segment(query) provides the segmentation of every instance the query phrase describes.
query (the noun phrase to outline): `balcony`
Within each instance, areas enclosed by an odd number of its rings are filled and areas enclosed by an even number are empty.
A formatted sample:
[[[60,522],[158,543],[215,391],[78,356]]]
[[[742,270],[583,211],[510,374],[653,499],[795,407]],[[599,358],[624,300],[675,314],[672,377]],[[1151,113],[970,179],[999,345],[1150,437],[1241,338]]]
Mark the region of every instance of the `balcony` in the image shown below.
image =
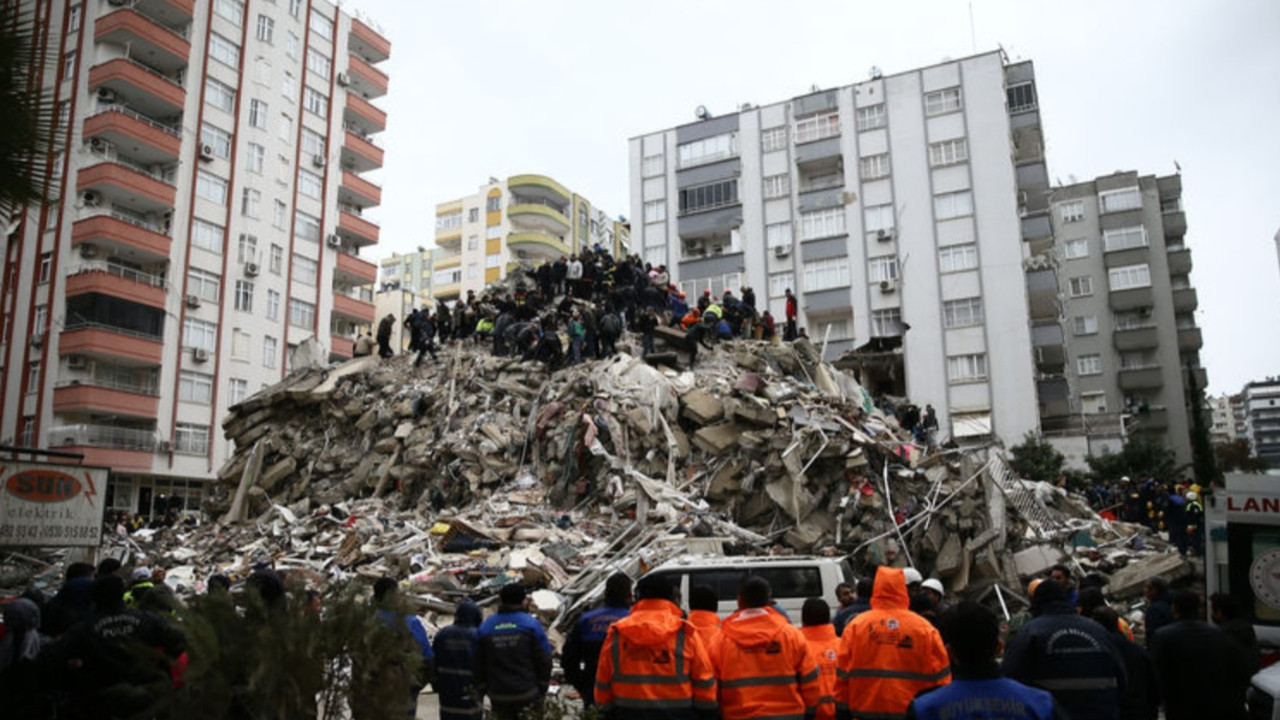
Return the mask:
[[[343,112],[344,116],[344,125],[349,129],[354,131],[359,135],[372,135],[385,131],[387,119],[386,112],[364,99],[354,94],[348,94],[346,105]]]
[[[118,158],[114,160],[104,159],[96,164],[81,168],[77,175],[77,192],[93,191],[110,200],[113,206],[121,206],[136,213],[162,213],[174,209],[177,190],[166,174],[152,171]]]
[[[562,256],[569,256],[572,251],[558,236],[537,232],[519,232],[509,234],[506,241],[508,249],[520,259],[557,259]]]
[[[433,270],[440,270],[449,269],[461,266],[462,255],[458,254],[438,259],[433,263]]]
[[[1154,324],[1115,330],[1112,337],[1115,349],[1122,352],[1156,348],[1158,344],[1158,330]]]
[[[1173,210],[1162,213],[1162,222],[1164,230],[1164,234],[1166,238],[1180,238],[1185,235],[1187,227],[1185,212],[1180,210]]]
[[[343,169],[359,173],[380,169],[383,165],[384,155],[383,150],[368,140],[348,131],[345,135],[344,141],[341,151],[341,160]]]
[[[140,365],[156,366],[161,364],[163,353],[163,337],[100,323],[86,322],[68,323],[60,335],[58,353],[63,356],[72,354],[117,359]]]
[[[83,137],[91,139],[91,147],[97,146],[106,151],[100,143],[105,142],[127,156],[145,165],[178,163],[181,144],[180,130],[120,106],[114,106],[85,119]]]
[[[379,186],[349,171],[343,171],[339,191],[339,202],[355,205],[365,208],[381,205],[382,190]]]
[[[1202,367],[1184,368],[1182,372],[1184,386],[1191,389],[1194,382],[1194,390],[1203,390],[1207,388],[1207,371]]]
[[[191,22],[193,18],[195,0],[133,0],[132,7],[146,15],[169,27],[179,27]]]
[[[89,72],[89,89],[96,91],[104,88],[113,92],[119,97],[128,98],[130,107],[148,116],[155,117],[175,116],[181,113],[185,104],[186,90],[174,79],[154,69],[128,58],[116,58],[92,67]]]
[[[376,312],[374,304],[349,296],[335,289],[333,308],[334,316],[345,318],[360,324],[370,324],[375,320]]]
[[[806,143],[801,143],[798,138],[795,148],[795,162],[797,166],[805,166],[817,163],[837,161],[841,158],[841,140],[839,136],[835,136]]]
[[[522,174],[509,177],[507,182],[509,191],[522,197],[546,199],[562,206],[568,204],[572,199],[572,193],[562,185],[550,177],[536,174]]]
[[[339,235],[356,246],[363,246],[377,244],[379,237],[379,228],[376,224],[357,215],[350,209],[343,208],[339,214],[337,230]]]
[[[144,59],[148,65],[169,76],[187,67],[191,43],[181,34],[130,8],[122,8],[100,17],[95,24],[95,41],[99,43],[109,43],[127,48],[130,55]]]
[[[72,246],[89,244],[101,247],[103,255],[116,255],[144,262],[157,262],[169,259],[171,238],[161,231],[163,226],[149,224],[135,217],[117,212],[105,213],[77,220],[72,227]]]
[[[1203,346],[1203,342],[1201,329],[1197,327],[1178,329],[1177,336],[1178,347],[1180,352],[1192,352],[1200,350]]]
[[[161,276],[151,275],[117,263],[104,261],[85,261],[81,264],[71,266],[67,273],[66,296],[72,297],[89,293],[97,293],[164,310],[166,302],[167,286],[165,279]]]
[[[1183,247],[1182,248],[1170,249],[1167,254],[1170,275],[1188,275],[1192,269],[1192,261],[1190,249]]]
[[[1175,313],[1183,313],[1192,312],[1198,308],[1198,298],[1197,291],[1193,288],[1181,288],[1172,290],[1173,297],[1174,309]]]
[[[1158,364],[1146,366],[1120,369],[1117,374],[1119,388],[1123,391],[1157,390],[1162,387],[1164,382],[1162,369]]]
[[[446,300],[456,298],[461,294],[461,282],[456,282],[432,287],[433,297],[439,300]]]
[[[513,223],[517,223],[525,227],[542,231],[559,236],[567,233],[571,230],[570,219],[561,211],[560,206],[548,202],[529,199],[520,199],[518,204],[513,204],[508,207],[507,212]]]
[[[1137,432],[1163,432],[1168,430],[1169,426],[1168,409],[1162,406],[1150,406],[1131,415],[1126,426],[1126,430]]]
[[[1120,312],[1144,308],[1149,308],[1153,305],[1154,299],[1153,290],[1149,287],[1145,287],[1109,292],[1109,306],[1112,310]]]
[[[335,279],[342,279],[351,284],[371,284],[376,281],[377,271],[375,265],[356,256],[345,252],[338,252],[336,258]]]
[[[354,357],[354,339],[343,335],[335,334],[331,335],[330,353],[331,359],[335,357],[342,360],[350,359]]]
[[[54,389],[53,407],[54,413],[93,413],[137,418],[156,419],[158,411],[159,398],[154,382],[150,387],[138,386],[112,386],[94,381],[90,383],[72,382]]]
[[[348,40],[350,49],[371,62],[381,62],[389,59],[390,47],[390,42],[382,36],[381,32],[377,31],[358,18],[353,18],[351,22],[351,30]]]
[[[85,465],[110,467],[114,470],[150,470],[156,448],[156,436],[154,430],[144,430],[93,424],[80,424],[55,427],[49,430],[47,446],[61,450],[83,453]]]
[[[1104,251],[1104,263],[1107,268],[1123,267],[1150,262],[1151,252],[1147,246],[1139,246],[1120,250]]]
[[[435,244],[442,249],[455,250],[461,250],[462,232],[460,228],[455,228],[447,230],[438,231],[435,240]]]
[[[388,87],[388,76],[355,54],[350,54],[348,60],[348,74],[350,78],[349,93],[355,93],[365,98],[378,98],[386,95]]]

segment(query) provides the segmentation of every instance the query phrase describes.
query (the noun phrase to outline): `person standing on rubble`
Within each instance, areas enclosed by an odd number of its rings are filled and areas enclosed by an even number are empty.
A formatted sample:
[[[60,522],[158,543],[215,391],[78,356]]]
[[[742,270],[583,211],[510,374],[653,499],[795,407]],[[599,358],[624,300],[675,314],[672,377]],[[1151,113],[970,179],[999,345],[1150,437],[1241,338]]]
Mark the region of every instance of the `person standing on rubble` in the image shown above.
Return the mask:
[[[601,652],[611,625],[628,616],[633,598],[630,578],[623,573],[613,574],[606,582],[603,606],[583,614],[573,626],[563,645],[561,663],[566,680],[579,692],[585,708],[590,708],[594,703],[595,680]]]
[[[797,301],[791,289],[787,288],[785,292],[785,326],[783,339],[788,342],[793,341],[797,338],[797,328],[798,306]]]
[[[481,699],[473,694],[472,658],[480,624],[483,618],[481,610],[471,599],[464,599],[457,604],[454,622],[437,633],[433,641],[437,675],[432,685],[439,695],[440,720],[480,720],[482,713]]]
[[[426,354],[430,353],[432,360],[437,360],[435,341],[436,328],[431,316],[423,309],[416,317],[412,330],[415,341],[418,347],[418,354],[414,363],[414,367],[420,366]]]
[[[540,622],[525,610],[526,590],[520,583],[514,582],[501,587],[499,610],[483,622],[478,631],[472,669],[476,686],[489,697],[495,716],[501,720],[516,720],[523,710],[540,701],[548,692],[552,663],[552,649]]]
[[[575,297],[580,297],[581,293],[581,286],[584,270],[583,263],[579,261],[578,256],[575,254],[570,256],[569,260],[567,264],[565,277],[566,283],[566,294]]]
[[[378,353],[381,358],[388,358],[393,356],[394,354],[390,346],[390,340],[395,321],[395,315],[389,314],[380,321],[376,336],[379,349]]]

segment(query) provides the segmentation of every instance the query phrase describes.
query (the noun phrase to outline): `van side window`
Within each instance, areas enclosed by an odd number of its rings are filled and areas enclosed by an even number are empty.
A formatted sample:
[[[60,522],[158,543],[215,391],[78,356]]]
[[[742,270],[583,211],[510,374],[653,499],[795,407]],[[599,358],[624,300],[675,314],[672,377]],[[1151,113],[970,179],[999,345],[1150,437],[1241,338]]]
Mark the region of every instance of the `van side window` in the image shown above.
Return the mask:
[[[799,598],[820,597],[824,596],[820,569],[816,567],[797,567],[783,568],[766,567],[753,570],[752,574],[768,581],[772,589],[772,594],[775,599],[784,598]]]
[[[697,570],[689,573],[689,588],[691,593],[693,587],[700,585],[707,585],[715,590],[720,601],[731,601],[736,600],[739,586],[748,574],[742,569],[727,569],[720,569]]]

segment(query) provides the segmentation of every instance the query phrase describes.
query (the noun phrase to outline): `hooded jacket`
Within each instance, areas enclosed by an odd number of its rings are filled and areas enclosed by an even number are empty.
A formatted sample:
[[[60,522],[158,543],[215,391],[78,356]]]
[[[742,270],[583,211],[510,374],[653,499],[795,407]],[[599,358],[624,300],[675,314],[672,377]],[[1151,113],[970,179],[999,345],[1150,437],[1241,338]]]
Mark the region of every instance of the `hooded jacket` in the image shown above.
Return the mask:
[[[547,693],[550,679],[552,651],[544,630],[538,620],[518,606],[501,605],[497,612],[482,623],[477,633],[476,649],[472,662],[472,670],[476,685],[483,689],[493,703],[507,705],[523,705],[535,702]]]
[[[891,718],[904,716],[912,699],[921,691],[949,683],[951,678],[948,655],[939,633],[928,620],[909,610],[909,599],[902,569],[881,566],[877,571],[871,601],[871,609],[856,616],[846,626],[841,637],[835,694],[838,711],[857,717]]]
[[[709,649],[711,640],[718,632],[721,625],[721,620],[716,612],[705,610],[690,610],[687,620],[694,626],[699,637],[705,646]]]
[[[738,611],[725,620],[712,642],[710,654],[720,685],[720,709],[723,720],[762,717],[797,720],[816,711],[821,695],[820,675],[816,659],[809,649],[805,636],[780,614],[769,608],[746,608]]]
[[[717,716],[715,675],[706,651],[693,626],[683,619],[679,608],[668,600],[644,599],[635,603],[630,614],[609,626],[595,678],[595,701],[609,717],[618,720],[714,720]]]
[[[836,708],[834,695],[840,639],[831,623],[821,625],[801,627],[801,631],[817,660],[820,676],[821,696],[815,720],[835,720]]]
[[[467,599],[459,602],[453,623],[437,632],[432,644],[436,660],[437,675],[433,685],[439,696],[441,716],[443,720],[458,718],[479,718],[481,714],[480,698],[470,693],[473,682],[471,663],[478,630],[483,618],[480,609],[473,601]]]
[[[629,608],[606,605],[583,614],[574,625],[562,648],[561,663],[566,680],[580,692],[586,705],[590,707],[600,654],[607,636],[608,627],[629,614]]]

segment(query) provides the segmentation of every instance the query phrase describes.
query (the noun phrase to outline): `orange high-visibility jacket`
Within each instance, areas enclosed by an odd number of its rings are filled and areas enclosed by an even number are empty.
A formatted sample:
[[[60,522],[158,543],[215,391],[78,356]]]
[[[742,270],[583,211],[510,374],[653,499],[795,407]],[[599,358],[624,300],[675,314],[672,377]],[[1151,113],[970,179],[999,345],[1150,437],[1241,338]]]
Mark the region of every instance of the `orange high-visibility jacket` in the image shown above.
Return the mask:
[[[720,714],[723,720],[765,717],[775,720],[803,720],[805,714],[816,711],[821,693],[819,670],[803,634],[779,613],[767,608],[750,608],[738,611],[725,620],[712,642],[710,653],[719,683]]]
[[[600,657],[595,682],[595,701],[615,720],[656,720],[661,717],[682,720],[716,718],[716,683],[712,665],[695,628],[683,619],[679,608],[668,600],[646,599],[636,602],[629,615],[610,626]]]
[[[709,648],[711,639],[717,634],[721,624],[718,614],[712,611],[700,610],[691,610],[688,615],[687,621],[694,626],[700,639],[705,647]]]
[[[838,655],[841,639],[836,635],[833,624],[828,623],[823,625],[802,627],[801,631],[816,658],[820,673],[821,696],[815,720],[833,720],[836,716],[836,709],[834,693],[835,689]]]
[[[849,710],[854,718],[892,718],[904,716],[912,699],[922,690],[951,682],[949,658],[939,633],[926,619],[908,609],[910,602],[902,569],[881,567],[877,571],[869,610],[858,615],[846,627],[842,635],[838,661],[836,699],[838,708]]]

